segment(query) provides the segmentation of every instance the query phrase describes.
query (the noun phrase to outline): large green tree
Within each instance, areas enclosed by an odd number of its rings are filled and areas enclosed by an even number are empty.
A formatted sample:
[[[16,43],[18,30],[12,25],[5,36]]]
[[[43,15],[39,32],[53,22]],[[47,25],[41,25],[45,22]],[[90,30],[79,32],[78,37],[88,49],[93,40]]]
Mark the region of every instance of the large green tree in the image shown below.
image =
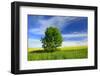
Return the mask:
[[[45,51],[53,51],[57,49],[57,47],[61,46],[62,44],[63,39],[61,33],[57,27],[48,27],[45,32],[45,34],[44,38],[41,38],[42,46],[43,47]]]

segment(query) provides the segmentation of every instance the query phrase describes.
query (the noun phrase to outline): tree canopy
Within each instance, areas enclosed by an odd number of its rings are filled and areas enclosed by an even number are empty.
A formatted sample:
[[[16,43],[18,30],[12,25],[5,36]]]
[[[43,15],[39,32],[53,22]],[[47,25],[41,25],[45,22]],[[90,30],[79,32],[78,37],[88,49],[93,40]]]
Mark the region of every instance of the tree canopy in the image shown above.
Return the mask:
[[[42,46],[46,51],[53,51],[57,49],[57,47],[61,46],[62,44],[63,39],[61,33],[57,27],[48,27],[45,32],[45,34],[44,38],[41,38]]]

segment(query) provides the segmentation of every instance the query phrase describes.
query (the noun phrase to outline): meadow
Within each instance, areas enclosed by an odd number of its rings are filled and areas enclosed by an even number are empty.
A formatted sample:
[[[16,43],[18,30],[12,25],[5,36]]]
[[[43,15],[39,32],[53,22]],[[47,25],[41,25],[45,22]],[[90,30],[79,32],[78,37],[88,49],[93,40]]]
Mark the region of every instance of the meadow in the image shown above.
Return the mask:
[[[88,58],[88,47],[86,46],[73,46],[69,47],[65,47],[57,48],[57,50],[52,52],[43,51],[45,50],[42,48],[28,48],[28,61],[39,60],[52,60],[65,59],[79,59]]]

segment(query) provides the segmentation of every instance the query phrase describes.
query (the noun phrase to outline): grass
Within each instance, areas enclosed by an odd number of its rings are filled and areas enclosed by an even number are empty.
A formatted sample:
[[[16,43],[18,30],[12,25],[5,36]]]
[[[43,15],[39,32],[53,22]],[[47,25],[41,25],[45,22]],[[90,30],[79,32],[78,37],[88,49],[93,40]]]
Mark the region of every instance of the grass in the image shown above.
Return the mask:
[[[59,49],[53,52],[47,52],[42,49],[44,48],[28,48],[28,61],[37,60],[52,60],[65,59],[78,59],[87,58],[88,56],[88,47],[86,46],[76,46],[72,47],[67,47],[57,48]]]

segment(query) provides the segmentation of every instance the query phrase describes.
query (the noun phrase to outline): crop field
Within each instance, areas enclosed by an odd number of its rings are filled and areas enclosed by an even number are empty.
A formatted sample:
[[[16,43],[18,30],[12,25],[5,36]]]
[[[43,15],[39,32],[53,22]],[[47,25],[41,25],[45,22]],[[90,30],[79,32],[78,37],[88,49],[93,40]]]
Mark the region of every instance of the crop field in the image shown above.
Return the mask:
[[[65,59],[79,59],[88,58],[88,46],[74,46],[70,47],[66,47],[56,48],[58,49],[52,52],[48,52],[46,51],[42,48],[28,48],[28,61],[41,60],[52,60]]]

